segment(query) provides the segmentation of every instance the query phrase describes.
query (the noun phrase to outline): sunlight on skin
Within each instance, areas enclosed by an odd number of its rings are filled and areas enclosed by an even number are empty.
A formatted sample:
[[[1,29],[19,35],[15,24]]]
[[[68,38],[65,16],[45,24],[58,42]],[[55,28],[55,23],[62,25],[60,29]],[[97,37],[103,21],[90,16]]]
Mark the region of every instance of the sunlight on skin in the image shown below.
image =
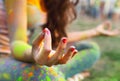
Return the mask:
[[[7,16],[8,14],[8,21],[9,27],[8,27],[10,34],[11,32],[10,36],[11,40],[22,40],[26,42],[27,42],[27,16],[26,18],[27,12],[26,13],[27,9],[27,4],[26,6],[27,2],[25,1],[21,1],[21,4],[19,1],[13,0],[5,0],[5,3],[6,9],[8,13]],[[24,18],[24,20],[21,18],[20,17],[22,16]],[[20,14],[19,14],[20,12],[25,12]],[[21,16],[19,16],[17,15],[21,15]],[[18,6],[17,8],[15,7]],[[21,32],[22,30],[22,34]],[[12,4],[13,3],[15,4]]]

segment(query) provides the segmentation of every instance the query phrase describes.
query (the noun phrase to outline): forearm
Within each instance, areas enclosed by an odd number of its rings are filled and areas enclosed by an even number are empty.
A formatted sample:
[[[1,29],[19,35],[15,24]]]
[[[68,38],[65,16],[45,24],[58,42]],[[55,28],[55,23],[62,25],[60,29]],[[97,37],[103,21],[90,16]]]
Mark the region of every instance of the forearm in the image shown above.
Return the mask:
[[[31,46],[27,44],[27,0],[5,0],[5,5],[7,13],[7,23],[9,31],[10,37],[10,42],[12,54],[13,55],[15,59],[23,61],[27,61],[28,62],[33,61],[31,50],[30,52],[27,51],[32,49],[31,48]]]
[[[5,5],[7,13],[7,24],[9,31],[10,40],[11,42],[15,40],[21,40],[27,42],[27,4],[26,0],[5,0]]]
[[[68,33],[67,36],[68,34],[68,42],[73,42],[83,40],[90,38],[95,37],[100,35],[100,33],[96,31],[95,27],[94,29],[84,31],[80,32],[82,31]]]

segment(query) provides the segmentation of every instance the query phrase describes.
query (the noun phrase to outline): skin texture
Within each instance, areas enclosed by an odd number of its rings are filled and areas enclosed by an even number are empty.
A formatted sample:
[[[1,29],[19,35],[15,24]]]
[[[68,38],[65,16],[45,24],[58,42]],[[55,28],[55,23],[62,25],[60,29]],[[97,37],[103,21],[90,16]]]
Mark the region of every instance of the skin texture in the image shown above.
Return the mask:
[[[86,44],[82,46],[85,48],[81,48],[81,45],[79,46],[81,49],[81,50],[77,48],[79,52],[75,58],[73,58],[74,60],[69,61],[67,64],[53,67],[54,68],[48,67],[49,66],[58,64],[62,64],[65,63],[72,58],[77,51],[76,50],[74,47],[69,47],[67,52],[64,52],[67,54],[63,55],[63,50],[66,46],[66,43],[68,43],[62,40],[67,38],[62,38],[57,48],[56,47],[56,52],[53,53],[55,54],[50,55],[51,51],[54,51],[52,50],[51,41],[51,34],[48,29],[45,29],[35,40],[32,45],[32,49],[31,48],[28,43],[27,45],[27,41],[26,28],[27,30],[26,22],[26,13],[22,13],[20,12],[25,12],[26,10],[25,0],[12,0],[9,2],[14,4],[10,4],[6,5],[8,14],[9,16],[8,15],[9,32],[11,32],[10,38],[11,36],[11,39],[12,53],[15,58],[16,59],[10,58],[0,58],[0,69],[1,67],[0,72],[1,73],[0,78],[2,80],[16,81],[29,80],[33,80],[38,81],[36,80],[51,81],[63,81],[69,77],[73,76],[73,75],[82,71],[92,66],[100,56],[99,50],[97,46],[91,43],[91,45],[87,44],[89,46],[86,46]],[[96,32],[96,30],[96,29],[91,31],[94,32],[93,35],[90,35],[91,37],[100,35],[100,31]],[[91,30],[89,31],[83,32],[85,35],[86,33],[85,38],[89,38],[89,33]],[[19,60],[29,62],[35,62],[38,64],[32,63],[24,63],[16,60]],[[73,41],[73,39],[70,41],[71,36],[68,36],[68,42],[74,42]],[[18,55],[18,49],[14,49],[16,48],[23,49],[19,53]],[[23,19],[19,16],[17,15],[22,15],[25,19]],[[30,53],[29,54],[28,51],[30,49],[32,50],[32,54],[30,50]],[[103,25],[101,29],[105,29]],[[61,72],[63,73],[62,76],[58,74],[61,74]],[[20,32],[23,31],[23,32],[21,35]],[[16,8],[15,6],[17,5],[18,7]],[[19,45],[23,45],[24,46],[19,46]],[[86,64],[89,64],[87,67]],[[12,2],[12,1],[16,1],[14,2],[16,3]],[[41,45],[43,42],[43,46]],[[42,66],[44,65],[48,65],[46,66]],[[18,48],[20,47],[22,47],[23,48]],[[80,32],[79,36],[81,34]],[[75,36],[77,35],[75,34],[74,34]],[[14,32],[11,31],[16,31]],[[107,34],[109,33],[108,31]],[[20,44],[15,44],[18,43]],[[57,68],[58,70],[55,69]],[[48,70],[51,69],[50,71]],[[20,8],[19,6],[20,4]],[[12,11],[11,9],[12,7]],[[19,12],[18,10],[19,8]],[[26,56],[27,54],[27,58]],[[74,63],[74,67],[73,65]],[[9,70],[8,68],[9,66]]]
[[[98,45],[92,42],[84,42],[80,43],[76,43],[75,45],[77,50],[79,50],[78,54],[66,63],[67,64],[61,65],[56,65],[51,67],[45,66],[41,66],[37,64],[31,63],[27,63],[16,60],[11,57],[4,58],[0,58],[0,69],[1,67],[0,71],[1,75],[0,73],[0,80],[15,81],[25,81],[27,80],[32,81],[36,80],[34,81],[67,81],[67,78],[71,77],[76,74],[85,70],[86,69],[90,68],[99,58],[100,56],[100,51]],[[9,66],[9,70],[8,68]]]
[[[27,44],[27,34],[26,36],[27,29],[26,31],[27,27],[27,11],[26,13],[27,7],[27,1],[18,1],[14,0],[10,1],[10,2],[6,0],[5,3],[7,9],[8,17],[8,26],[10,26],[9,29],[11,41],[12,42],[20,40],[26,42]],[[106,22],[102,24],[96,28],[86,31],[80,32],[75,32],[66,34],[68,35],[68,43],[70,42],[74,42],[82,40],[89,38],[94,37],[101,35],[106,35],[110,36],[114,35],[113,36],[118,34],[119,33],[116,29],[116,31],[112,31],[107,29],[107,31],[106,29],[105,31],[106,25],[108,29],[110,26],[107,26],[107,24],[109,25],[109,22]],[[45,55],[51,52],[52,51],[51,40],[51,36],[50,38],[51,34],[50,35],[49,31],[48,29],[45,33],[44,31],[45,35],[43,38],[39,39],[40,35],[39,35],[37,40],[42,40],[45,39],[44,42],[45,43],[42,50],[43,51],[42,55]],[[55,53],[55,57],[52,57],[56,59],[58,57],[57,53],[58,55],[62,49],[63,50],[65,47],[66,49],[65,45],[60,42],[60,43]],[[30,10],[35,12],[32,15],[31,13],[33,12],[28,12],[28,14],[29,14],[34,18],[36,19],[33,21],[37,20],[39,22],[40,19],[38,19],[36,18],[40,15],[37,12],[40,10],[38,9],[39,10],[35,9]],[[33,42],[33,49],[37,51],[40,47],[35,44],[34,43],[36,43],[37,42]],[[33,53],[32,55],[33,51],[30,55],[29,53],[29,57],[32,57],[30,58],[35,60],[33,61],[36,61],[37,57],[36,59]],[[22,55],[20,56],[25,56],[23,55],[27,52],[24,52],[20,54]],[[14,53],[13,53],[15,57],[18,54]],[[23,31],[22,35],[21,33],[20,35],[20,31]],[[20,60],[25,59],[25,57],[21,57],[23,58]],[[76,35],[79,35],[79,37],[76,37]],[[14,44],[12,46],[13,51],[14,50],[13,46]],[[13,6],[17,6],[17,8],[16,8]],[[22,17],[21,17],[18,15],[22,15]],[[41,42],[37,41],[38,44],[39,43]],[[38,48],[34,48],[34,46],[36,47]],[[28,60],[29,61],[31,59],[28,59]],[[35,25],[37,23],[36,21]],[[69,46],[68,50],[70,48]],[[47,57],[45,56],[44,56],[45,58]],[[15,59],[20,59],[18,58],[17,58]],[[39,58],[38,58],[39,60],[41,59]],[[45,64],[43,63],[42,63],[40,64]],[[28,23],[30,23],[29,21]],[[39,53],[38,51],[37,53]],[[73,54],[72,52],[71,54]],[[35,55],[37,55],[36,53]],[[32,56],[33,55],[33,59]],[[17,4],[19,5],[16,5]],[[22,12],[24,13],[21,13]],[[21,21],[23,22],[20,22]],[[16,36],[13,36],[14,35]],[[59,48],[60,47],[62,48]]]
[[[51,43],[51,35],[50,31],[46,28],[45,28],[40,35],[36,38],[31,47],[32,47],[31,52],[30,51],[28,55],[27,51],[31,48],[28,48],[29,44],[27,42],[27,1],[23,0],[13,0],[11,1],[5,0],[5,2],[8,18],[7,17],[9,31],[10,33],[10,42],[12,43],[10,43],[13,56],[17,59],[23,61],[27,62],[32,61],[30,62],[35,62],[41,65],[46,65],[50,66],[55,64],[59,64],[59,61],[63,61],[60,59],[64,58],[63,60],[67,58],[61,57],[62,55],[61,51],[65,48],[66,48],[66,46],[67,42],[63,43],[63,39],[67,40],[67,38],[61,38],[61,41],[59,43],[58,47],[57,47],[55,52],[54,53],[51,57],[47,57],[50,55],[51,51],[53,51]],[[18,41],[25,42],[26,44],[27,45],[23,44],[21,45],[20,47],[22,47],[22,45],[24,46],[23,47],[27,46],[25,47],[27,48],[22,48],[21,52],[20,52],[19,56],[16,55],[18,55],[16,51],[15,50],[16,44],[13,43],[16,43]],[[67,50],[65,54],[69,54],[71,55],[77,51],[73,50],[74,51]],[[42,42],[44,43],[42,48],[39,46]],[[65,60],[67,61],[62,62],[62,64],[67,62],[69,60]],[[71,47],[67,48],[70,49],[71,49]],[[18,48],[19,48],[19,46],[17,46]],[[22,30],[22,34],[21,32]],[[15,7],[16,6],[18,7]],[[25,57],[26,56],[28,57]]]

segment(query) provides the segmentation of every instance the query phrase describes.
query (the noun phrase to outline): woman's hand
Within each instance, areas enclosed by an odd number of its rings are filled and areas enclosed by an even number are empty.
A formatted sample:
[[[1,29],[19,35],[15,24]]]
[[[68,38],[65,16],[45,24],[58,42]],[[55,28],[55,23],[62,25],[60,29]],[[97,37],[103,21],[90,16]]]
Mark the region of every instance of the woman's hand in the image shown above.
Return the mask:
[[[107,21],[101,24],[96,28],[97,32],[101,35],[110,36],[115,36],[120,35],[120,30],[118,29],[112,30],[111,22]]]
[[[66,47],[67,42],[67,38],[65,37],[62,38],[56,50],[54,50],[56,51],[52,50],[51,41],[51,34],[50,32],[46,27],[41,34],[37,37],[33,43],[32,47],[32,51],[33,57],[36,63],[40,64],[41,65],[45,65],[50,66],[58,64],[63,64],[65,63],[74,56],[77,52],[77,51],[74,46],[69,47],[67,51],[65,53],[64,50]]]

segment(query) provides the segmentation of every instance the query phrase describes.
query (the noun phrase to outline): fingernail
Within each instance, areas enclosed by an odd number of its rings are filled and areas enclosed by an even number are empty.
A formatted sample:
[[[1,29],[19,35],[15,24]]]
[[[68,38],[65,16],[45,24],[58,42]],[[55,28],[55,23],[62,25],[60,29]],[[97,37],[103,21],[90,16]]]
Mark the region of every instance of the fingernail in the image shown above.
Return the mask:
[[[49,32],[48,28],[46,28],[42,31],[45,33],[47,33],[48,36],[50,34],[50,30]]]
[[[75,47],[72,46],[71,49],[72,53],[75,49]]]
[[[77,49],[76,52],[75,50],[73,54],[75,55],[77,53]]]
[[[79,51],[75,50],[72,56],[72,57]]]
[[[46,28],[44,28],[43,30],[44,34],[46,32]]]
[[[66,37],[65,39],[64,37],[62,40],[63,43],[66,43],[67,41]]]

